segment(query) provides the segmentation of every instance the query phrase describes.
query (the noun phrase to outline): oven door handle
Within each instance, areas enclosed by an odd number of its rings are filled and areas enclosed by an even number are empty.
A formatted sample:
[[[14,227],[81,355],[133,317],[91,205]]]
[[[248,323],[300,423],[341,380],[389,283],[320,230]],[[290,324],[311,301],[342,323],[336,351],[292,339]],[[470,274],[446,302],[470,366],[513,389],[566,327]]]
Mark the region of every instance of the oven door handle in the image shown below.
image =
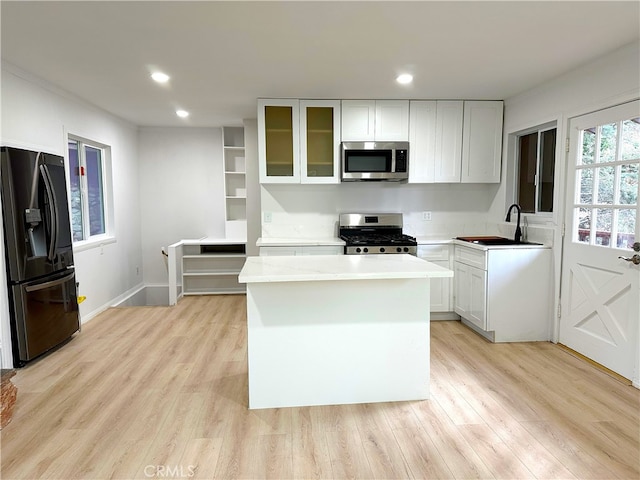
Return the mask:
[[[42,290],[49,288],[66,283],[74,278],[75,272],[71,272],[73,273],[68,274],[63,277],[43,283],[33,285],[25,286],[25,291],[29,293],[32,292]]]

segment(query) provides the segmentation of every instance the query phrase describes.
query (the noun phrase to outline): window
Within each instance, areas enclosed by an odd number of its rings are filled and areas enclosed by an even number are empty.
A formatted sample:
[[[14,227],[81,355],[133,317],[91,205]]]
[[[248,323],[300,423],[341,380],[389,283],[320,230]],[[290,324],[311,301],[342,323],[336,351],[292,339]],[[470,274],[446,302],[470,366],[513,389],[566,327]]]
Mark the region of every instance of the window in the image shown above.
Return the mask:
[[[638,203],[640,160],[640,118],[630,118],[620,121],[594,126],[581,130],[580,148],[576,168],[576,194],[574,206],[574,220],[577,224],[574,234],[574,242],[624,249],[632,248],[635,238]]]
[[[539,127],[532,131],[528,131],[517,136],[517,155],[519,167],[517,178],[517,187],[518,202],[523,213],[548,213],[553,212],[554,180],[556,140],[556,127]]]
[[[71,206],[73,242],[80,242],[106,235],[108,231],[107,217],[106,170],[109,148],[99,144],[70,136],[68,142],[70,185],[70,200]]]

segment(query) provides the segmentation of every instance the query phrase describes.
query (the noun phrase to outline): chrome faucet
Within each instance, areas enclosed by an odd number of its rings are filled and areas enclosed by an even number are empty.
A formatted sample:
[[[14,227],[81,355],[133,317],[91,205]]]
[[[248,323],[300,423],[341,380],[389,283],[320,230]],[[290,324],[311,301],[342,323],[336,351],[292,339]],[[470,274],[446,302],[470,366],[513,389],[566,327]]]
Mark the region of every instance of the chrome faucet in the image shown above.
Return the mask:
[[[520,225],[521,219],[521,207],[517,204],[512,204],[508,209],[505,221],[510,223],[511,219],[511,210],[515,207],[517,211],[517,224],[515,232],[514,241],[517,243],[521,243],[522,233]]]

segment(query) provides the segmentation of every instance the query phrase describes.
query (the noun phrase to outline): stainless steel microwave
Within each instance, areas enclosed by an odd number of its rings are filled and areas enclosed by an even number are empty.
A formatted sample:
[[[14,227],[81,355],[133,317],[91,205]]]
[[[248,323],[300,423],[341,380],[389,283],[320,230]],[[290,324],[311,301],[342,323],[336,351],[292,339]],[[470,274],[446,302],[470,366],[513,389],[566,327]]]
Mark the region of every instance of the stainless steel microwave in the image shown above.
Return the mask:
[[[341,142],[341,157],[342,169],[341,178],[343,182],[360,181],[406,181],[408,178],[409,142]]]

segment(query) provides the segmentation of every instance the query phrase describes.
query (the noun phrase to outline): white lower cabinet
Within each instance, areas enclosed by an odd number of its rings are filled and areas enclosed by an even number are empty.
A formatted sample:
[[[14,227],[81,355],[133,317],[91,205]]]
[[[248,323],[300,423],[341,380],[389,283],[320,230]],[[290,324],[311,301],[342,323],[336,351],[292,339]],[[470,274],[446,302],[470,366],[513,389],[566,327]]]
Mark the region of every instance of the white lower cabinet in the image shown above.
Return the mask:
[[[454,271],[456,297],[455,295],[455,312],[482,330],[487,330],[486,299],[486,286],[487,274],[486,270],[464,264],[456,261]]]
[[[497,342],[530,341],[548,341],[551,337],[552,313],[552,293],[551,248],[499,248],[483,250],[455,244],[454,265],[455,290],[454,297],[454,309],[464,322],[491,340]]]
[[[285,256],[308,255],[342,255],[343,253],[344,247],[339,245],[314,245],[310,246],[293,245],[291,246],[264,246],[260,247],[260,256]]]
[[[194,245],[184,245],[182,260],[182,295],[224,294],[243,293],[247,290],[245,285],[238,282],[238,275],[243,266],[246,259],[246,246],[242,243],[236,244]]]
[[[452,278],[432,278],[430,281],[430,311],[434,313],[452,312],[452,304]],[[451,245],[419,245],[417,253],[418,257],[445,268],[451,269]]]

